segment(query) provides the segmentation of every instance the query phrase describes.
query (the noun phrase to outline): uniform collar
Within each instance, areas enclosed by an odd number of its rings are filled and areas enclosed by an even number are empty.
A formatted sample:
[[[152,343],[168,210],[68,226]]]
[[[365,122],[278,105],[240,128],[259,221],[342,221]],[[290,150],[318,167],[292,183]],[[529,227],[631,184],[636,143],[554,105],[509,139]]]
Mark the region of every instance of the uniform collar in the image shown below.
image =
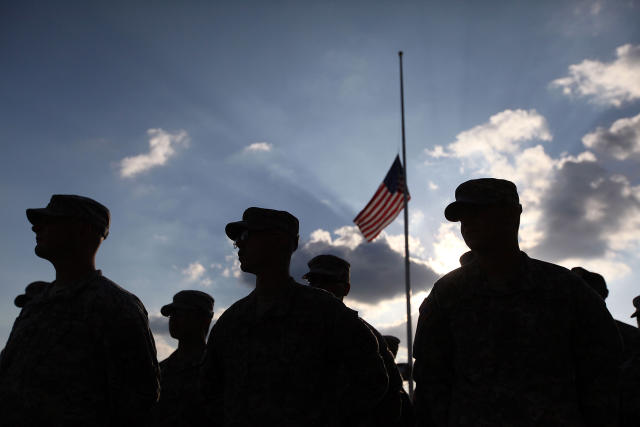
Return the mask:
[[[96,270],[84,278],[73,283],[58,287],[55,285],[55,281],[51,283],[51,286],[48,291],[48,296],[51,297],[62,297],[60,298],[70,297],[76,294],[82,290],[86,285],[103,276],[101,270]]]
[[[283,317],[287,315],[291,309],[296,294],[297,286],[303,286],[299,284],[291,277],[289,277],[289,281],[283,291],[275,301],[273,305],[262,317]],[[255,316],[257,304],[257,297],[255,289],[249,294],[248,299],[247,311],[249,311],[250,316]]]

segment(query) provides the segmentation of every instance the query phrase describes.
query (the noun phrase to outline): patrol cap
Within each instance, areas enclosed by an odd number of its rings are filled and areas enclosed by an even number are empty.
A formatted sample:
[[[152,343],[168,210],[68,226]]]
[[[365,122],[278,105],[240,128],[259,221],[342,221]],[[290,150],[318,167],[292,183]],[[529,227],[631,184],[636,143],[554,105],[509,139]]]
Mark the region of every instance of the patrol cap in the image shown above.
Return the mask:
[[[26,214],[29,221],[34,225],[42,222],[49,218],[74,218],[93,225],[98,229],[104,239],[109,235],[110,217],[110,212],[105,206],[90,198],[77,195],[52,195],[49,204],[44,208],[39,208],[27,209]]]
[[[289,234],[292,238],[295,245],[294,249],[297,249],[299,236],[299,220],[289,212],[256,207],[250,207],[244,211],[241,221],[228,223],[225,228],[225,232],[231,240],[236,241],[244,230],[254,230],[258,231],[271,230],[279,230]]]
[[[570,270],[581,278],[595,291],[604,299],[606,299],[609,293],[605,280],[603,276],[597,273],[593,272],[587,270],[582,267],[575,267]]]
[[[161,314],[167,317],[171,315],[174,310],[178,309],[192,311],[197,311],[212,318],[213,316],[214,298],[205,292],[194,290],[184,290],[177,293],[173,296],[173,302],[169,304],[165,305],[161,309]]]
[[[350,283],[350,264],[341,258],[333,255],[326,254],[324,255],[319,255],[311,259],[308,263],[309,271],[303,277],[303,279],[307,279],[314,274],[329,276],[340,282],[346,283]]]
[[[489,206],[493,205],[516,206],[520,206],[516,185],[508,180],[492,178],[481,178],[467,181],[459,185],[455,191],[455,196],[456,200],[447,206],[444,213],[446,218],[450,221],[459,221],[461,212],[463,208],[471,206]]]
[[[50,283],[42,281],[37,281],[29,284],[26,288],[24,294],[19,295],[15,298],[14,303],[18,308],[22,308],[35,296],[43,292]]]
[[[635,312],[630,316],[632,317],[636,317],[640,315],[640,296],[636,296],[632,301],[635,308],[636,308]]]

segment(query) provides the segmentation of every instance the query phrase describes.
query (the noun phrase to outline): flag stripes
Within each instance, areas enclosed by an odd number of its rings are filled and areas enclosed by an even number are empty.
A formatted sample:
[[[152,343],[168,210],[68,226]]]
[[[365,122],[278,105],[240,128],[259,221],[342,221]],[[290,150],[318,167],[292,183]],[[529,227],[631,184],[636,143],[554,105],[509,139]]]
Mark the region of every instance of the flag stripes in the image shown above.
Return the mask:
[[[404,207],[404,174],[398,155],[393,163],[382,184],[380,185],[372,198],[362,211],[358,214],[354,220],[367,241],[372,241],[379,235],[381,231],[397,217]],[[410,195],[408,195],[408,200],[410,200]]]

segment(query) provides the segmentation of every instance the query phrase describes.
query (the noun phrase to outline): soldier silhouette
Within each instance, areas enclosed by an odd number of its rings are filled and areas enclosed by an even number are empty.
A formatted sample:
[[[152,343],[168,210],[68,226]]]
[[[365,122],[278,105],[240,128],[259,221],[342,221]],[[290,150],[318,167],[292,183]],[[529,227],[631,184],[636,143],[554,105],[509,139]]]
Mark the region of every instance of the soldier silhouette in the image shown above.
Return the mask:
[[[616,324],[624,345],[623,362],[621,365],[620,398],[620,425],[626,427],[636,426],[640,420],[640,407],[637,406],[640,401],[640,391],[638,386],[640,385],[640,359],[639,355],[640,349],[640,330],[637,328],[620,321],[616,320]],[[604,301],[608,297],[609,293],[604,277],[597,273],[589,271],[581,267],[575,267],[570,270],[583,279]]]
[[[515,184],[505,180],[483,178],[464,182],[455,191],[456,200],[445,208],[445,217],[451,221],[460,221],[462,237],[475,256],[471,261],[438,280],[421,306],[414,347],[416,387],[414,405],[419,426],[455,426],[476,425],[507,426],[616,426],[618,421],[618,369],[621,358],[621,344],[614,322],[601,299],[567,269],[530,258],[518,248],[518,232],[521,208]]]
[[[415,417],[413,409],[413,405],[409,396],[403,388],[401,389],[402,411],[401,418],[397,424],[398,426],[407,427],[415,427]],[[383,335],[383,337],[386,342],[389,349],[395,358],[399,348],[400,339],[394,336],[388,335]],[[403,363],[401,364],[397,364],[398,368],[403,379],[409,377],[408,372],[408,363]]]
[[[376,408],[369,415],[368,426],[393,426],[398,425],[402,412],[402,378],[395,362],[394,356],[389,349],[383,337],[372,325],[361,319],[375,336],[378,342],[379,352],[384,362],[389,382],[387,392]],[[343,259],[333,255],[323,254],[315,257],[308,262],[309,271],[303,277],[313,287],[328,291],[341,301],[347,296],[351,288],[350,277],[350,264]]]
[[[395,336],[389,335],[383,335],[383,339],[384,339],[387,346],[387,347],[392,354],[394,358],[396,357],[399,349],[400,339]]]
[[[14,324],[0,362],[0,401],[3,407],[1,417],[4,426],[117,426],[145,424],[159,391],[156,351],[144,306],[137,298],[105,277],[95,267],[95,257],[100,244],[108,236],[110,215],[107,208],[92,199],[74,195],[54,195],[46,208],[27,209],[26,213],[36,235],[35,255],[52,262],[56,275],[52,283],[38,282],[30,284],[16,302],[22,309]]]
[[[615,320],[619,332],[621,337],[624,348],[623,359],[627,360],[636,352],[640,349],[640,331],[639,329],[621,321]],[[592,272],[581,267],[575,267],[570,270],[579,276],[604,300],[608,297],[609,293],[604,277],[598,273]]]
[[[196,426],[202,424],[201,418],[204,412],[199,394],[199,375],[206,344],[206,338],[213,315],[214,299],[207,293],[195,290],[183,290],[174,295],[172,303],[166,305],[161,308],[161,314],[169,318],[169,331],[171,336],[179,341],[178,348],[166,359],[160,363],[161,377],[161,390],[160,399],[153,412],[154,426]]]
[[[358,425],[355,421],[373,408],[384,395],[387,387],[387,377],[375,338],[370,331],[358,318],[357,314],[326,292],[296,283],[289,275],[290,259],[298,244],[298,220],[288,212],[252,207],[245,211],[241,221],[229,223],[224,230],[237,247],[241,270],[256,275],[255,289],[225,311],[214,325],[209,336],[203,369],[203,393],[210,406],[211,422],[231,426],[325,426]]]

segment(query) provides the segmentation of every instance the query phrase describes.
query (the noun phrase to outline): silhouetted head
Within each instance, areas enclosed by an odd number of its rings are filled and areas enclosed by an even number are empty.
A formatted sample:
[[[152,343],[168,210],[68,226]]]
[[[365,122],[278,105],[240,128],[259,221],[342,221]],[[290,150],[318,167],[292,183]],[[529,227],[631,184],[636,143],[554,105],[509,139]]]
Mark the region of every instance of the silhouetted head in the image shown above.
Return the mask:
[[[609,293],[606,283],[605,279],[600,274],[593,272],[587,270],[582,267],[575,267],[571,269],[572,272],[580,277],[595,291],[601,296],[604,301],[607,298]]]
[[[172,303],[166,305],[161,308],[161,315],[169,317],[169,330],[172,337],[179,340],[196,340],[201,341],[205,339],[208,330],[213,316],[214,299],[207,293],[195,290],[183,290],[174,295]]]
[[[640,327],[640,296],[635,296],[637,297],[633,298],[632,302],[635,308],[635,310],[631,317],[636,317],[636,320],[638,324],[638,327]]]
[[[26,288],[24,294],[19,295],[15,298],[14,303],[18,308],[22,308],[28,303],[36,296],[40,294],[46,290],[50,283],[42,281],[37,281],[29,284]]]
[[[108,236],[110,221],[110,212],[105,206],[89,198],[75,195],[53,195],[49,203],[45,208],[27,209],[26,214],[29,221],[33,224],[32,229],[36,234],[36,241],[35,254],[54,263],[61,259],[71,259],[95,254],[101,242]]]
[[[491,178],[482,178],[467,181],[458,186],[455,192],[456,200],[447,206],[445,210],[445,217],[452,222],[461,221],[461,232],[466,244],[472,251],[485,252],[500,249],[506,249],[517,248],[517,236],[522,209],[515,184],[507,180]]]
[[[400,339],[394,336],[388,335],[384,335],[383,337],[387,345],[387,346],[392,353],[395,359],[399,348]]]
[[[255,207],[251,207],[245,210],[241,221],[228,223],[225,228],[226,233],[238,249],[238,257],[243,271],[255,274],[259,274],[276,269],[288,268],[291,256],[298,246],[298,236],[299,224],[298,219],[288,212]]]
[[[309,271],[302,277],[308,281],[311,286],[323,289],[331,293],[339,299],[343,300],[350,290],[350,264],[343,259],[333,255],[318,255],[308,262]]]

